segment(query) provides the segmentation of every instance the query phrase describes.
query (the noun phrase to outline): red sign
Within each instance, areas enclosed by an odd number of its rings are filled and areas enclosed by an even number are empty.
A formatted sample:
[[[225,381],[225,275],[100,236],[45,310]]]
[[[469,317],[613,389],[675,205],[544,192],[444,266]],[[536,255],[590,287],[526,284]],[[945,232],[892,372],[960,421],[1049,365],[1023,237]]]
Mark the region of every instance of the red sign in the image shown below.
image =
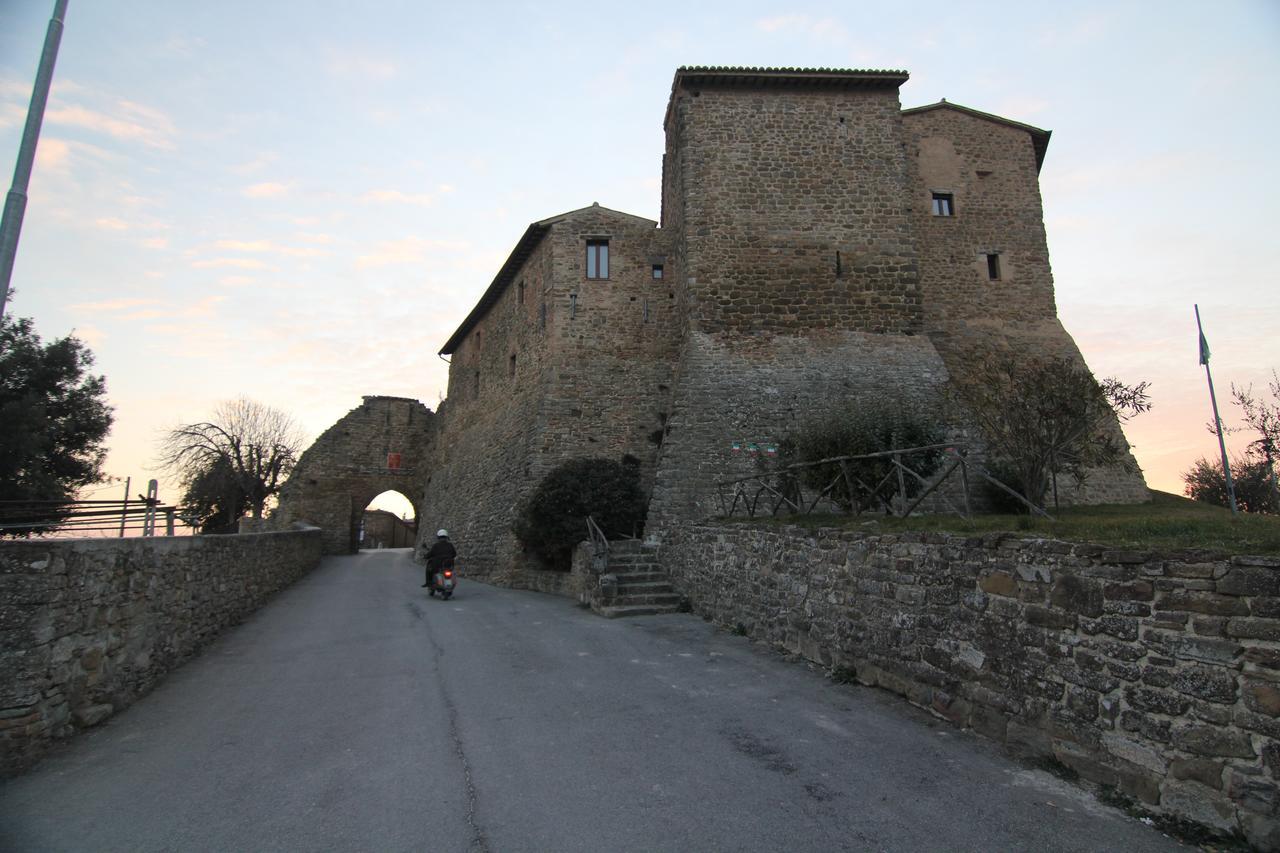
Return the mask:
[[[387,468],[393,470],[399,469],[401,466],[401,453],[388,453],[387,458]]]

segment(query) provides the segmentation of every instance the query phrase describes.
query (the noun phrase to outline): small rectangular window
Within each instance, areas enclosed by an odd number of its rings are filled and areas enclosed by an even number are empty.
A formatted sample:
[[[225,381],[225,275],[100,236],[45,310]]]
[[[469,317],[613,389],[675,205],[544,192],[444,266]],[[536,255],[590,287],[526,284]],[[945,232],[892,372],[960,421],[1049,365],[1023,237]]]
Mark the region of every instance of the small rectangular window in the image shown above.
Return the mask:
[[[986,256],[987,268],[989,280],[999,280],[1001,276],[999,253],[988,253]]]
[[[524,305],[525,285],[524,279],[518,283],[517,294],[517,301],[519,305]]]
[[[947,193],[935,193],[932,194],[932,212],[934,216],[949,217],[954,216],[954,199],[953,194]]]
[[[516,373],[516,365],[517,357],[514,353],[509,356],[509,376],[514,377]]]
[[[652,279],[659,280],[663,279],[664,273],[664,266],[661,264],[652,264]]]
[[[609,240],[597,239],[586,241],[586,278],[591,279],[609,279]]]

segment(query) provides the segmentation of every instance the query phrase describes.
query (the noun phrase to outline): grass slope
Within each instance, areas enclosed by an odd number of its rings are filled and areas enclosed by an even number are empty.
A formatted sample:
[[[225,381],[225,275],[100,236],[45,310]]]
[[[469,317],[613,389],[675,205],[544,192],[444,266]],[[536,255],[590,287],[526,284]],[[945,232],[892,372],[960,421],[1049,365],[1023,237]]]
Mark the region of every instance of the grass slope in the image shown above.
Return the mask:
[[[1151,490],[1152,500],[1147,504],[1068,507],[1055,514],[1055,521],[1020,515],[976,515],[971,519],[943,515],[915,516],[905,519],[863,515],[857,518],[827,515],[784,518],[775,521],[810,527],[842,527],[859,530],[873,518],[882,532],[935,531],[962,534],[982,534],[1004,532],[1026,538],[1045,538],[1156,550],[1201,549],[1231,554],[1280,555],[1280,517],[1242,514],[1234,519],[1228,510],[1161,491]]]

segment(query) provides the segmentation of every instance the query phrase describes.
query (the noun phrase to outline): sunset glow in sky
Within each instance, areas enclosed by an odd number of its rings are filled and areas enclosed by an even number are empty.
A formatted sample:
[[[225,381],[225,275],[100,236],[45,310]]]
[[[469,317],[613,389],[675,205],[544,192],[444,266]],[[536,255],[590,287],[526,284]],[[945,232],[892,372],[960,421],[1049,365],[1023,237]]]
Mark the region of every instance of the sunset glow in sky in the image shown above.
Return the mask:
[[[1280,243],[1276,234],[1280,5],[1273,2],[1015,4],[778,2],[643,3],[241,2],[71,1],[14,271],[11,314],[31,317],[46,340],[74,331],[92,347],[116,412],[108,471],[138,482],[154,476],[157,434],[179,422],[203,419],[220,400],[243,395],[291,412],[312,439],[370,394],[415,397],[433,409],[444,394],[448,366],[435,354],[476,302],[529,222],[593,203],[658,219],[664,105],[680,64],[906,69],[903,107],[947,100],[1054,131],[1040,179],[1060,316],[1097,375],[1150,381],[1154,408],[1125,429],[1152,487],[1181,492],[1180,472],[1215,449],[1203,370],[1197,364],[1193,303],[1200,303],[1221,400],[1234,382],[1261,390],[1280,361]],[[0,1],[0,166],[7,191],[52,0]]]

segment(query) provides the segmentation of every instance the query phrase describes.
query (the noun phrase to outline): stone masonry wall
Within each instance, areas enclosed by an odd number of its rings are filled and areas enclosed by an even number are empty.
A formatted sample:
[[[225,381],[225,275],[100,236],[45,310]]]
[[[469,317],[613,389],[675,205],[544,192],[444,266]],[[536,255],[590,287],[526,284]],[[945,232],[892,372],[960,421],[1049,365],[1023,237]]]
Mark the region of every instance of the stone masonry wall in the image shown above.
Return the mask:
[[[31,765],[56,741],[98,723],[148,692],[163,676],[210,643],[223,629],[244,619],[277,592],[315,568],[321,556],[321,530],[310,528],[292,531],[225,536],[91,540],[40,540],[0,543],[0,774],[13,774]]]
[[[912,187],[910,205],[919,248],[920,281],[927,332],[952,375],[964,376],[985,353],[1004,352],[1008,358],[1061,357],[1088,369],[1075,342],[1058,319],[1034,146],[1029,131],[944,106],[906,113],[903,117]],[[1129,472],[1118,467],[1094,472],[1082,489],[1066,478],[1059,484],[1062,503],[1139,503],[1149,500],[1145,482],[1131,454]],[[932,197],[934,192],[951,194],[954,204],[951,217],[932,214]],[[985,254],[999,254],[999,280],[990,280]],[[1118,421],[1111,426],[1119,442],[1124,440]]]
[[[1056,760],[1096,783],[1115,787],[1141,804],[1227,832],[1242,831],[1258,848],[1280,848],[1280,559],[1129,551],[1052,541],[934,534],[869,535],[837,531],[767,530],[735,525],[685,525],[668,528],[661,554],[664,567],[697,613],[724,626],[903,695],[910,701],[1031,756]]]
[[[383,396],[365,396],[362,403],[329,428],[304,452],[281,493],[279,503],[268,522],[272,529],[283,530],[300,521],[316,525],[323,529],[325,554],[351,553],[358,548],[358,529],[365,509],[374,498],[386,491],[399,491],[419,510],[434,437],[433,413],[417,400]],[[392,467],[391,454],[398,454],[398,467]]]
[[[854,401],[899,400],[909,407],[938,399],[948,376],[944,364],[925,336],[894,335],[847,331],[730,342],[707,334],[691,332],[681,362],[681,371],[650,509],[649,530],[659,534],[667,525],[722,515],[716,482],[757,473],[757,459],[744,450],[750,442],[762,447],[776,442],[814,415]]]
[[[440,526],[450,529],[466,572],[518,586],[543,587],[532,559],[524,555],[511,530],[518,505],[552,467],[572,457],[597,456],[617,461],[625,455],[638,459],[646,486],[652,479],[666,416],[675,351],[674,296],[665,279],[653,279],[652,264],[665,262],[665,250],[653,222],[594,205],[547,221],[551,228],[452,356],[448,399],[439,412],[445,442],[425,488],[423,542]],[[609,278],[586,279],[585,240],[609,239]]]
[[[775,332],[793,334],[807,330],[840,329],[873,332],[919,331],[923,329],[915,243],[907,201],[908,179],[897,90],[836,91],[693,88],[691,82],[675,94],[667,130],[669,141],[668,167],[679,177],[681,232],[674,238],[683,243],[684,285],[688,288],[691,326],[705,332]]]

